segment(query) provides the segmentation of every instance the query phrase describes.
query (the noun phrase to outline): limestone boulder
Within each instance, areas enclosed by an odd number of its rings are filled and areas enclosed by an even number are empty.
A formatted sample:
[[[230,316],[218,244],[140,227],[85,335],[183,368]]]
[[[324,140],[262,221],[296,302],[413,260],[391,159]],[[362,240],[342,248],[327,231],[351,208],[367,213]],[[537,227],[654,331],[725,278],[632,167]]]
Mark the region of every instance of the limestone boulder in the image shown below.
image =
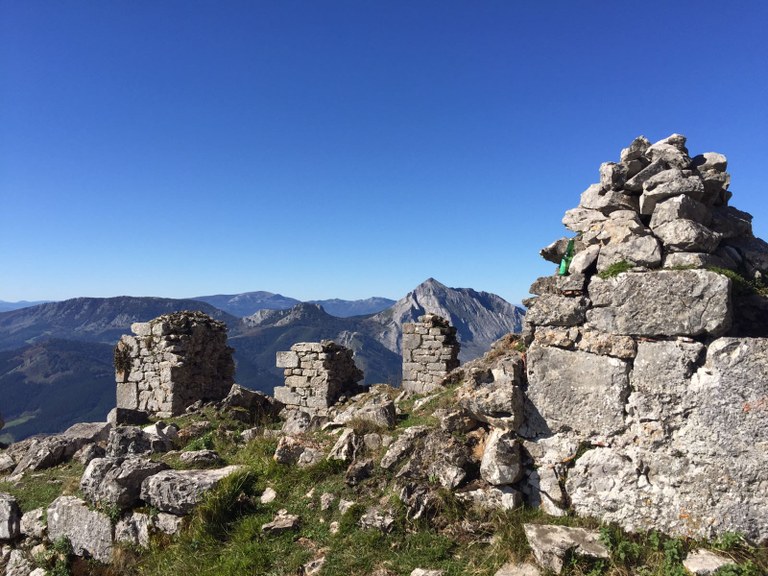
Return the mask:
[[[14,540],[21,534],[20,529],[20,524],[22,516],[21,510],[18,505],[16,498],[7,493],[0,493],[0,541],[5,540]]]
[[[244,467],[234,465],[214,470],[166,470],[149,477],[143,481],[141,489],[141,499],[150,505],[163,512],[179,515],[184,515],[190,513],[203,497],[208,492],[220,483],[224,478],[244,470]]]
[[[559,574],[562,570],[567,555],[604,559],[610,558],[610,551],[600,542],[599,533],[581,528],[574,528],[562,526],[548,525],[524,524],[524,532],[537,562],[541,567]]]
[[[727,169],[727,159],[725,155],[714,152],[708,152],[695,156],[692,160],[691,166],[699,171],[706,171],[713,170],[723,172]]]
[[[150,454],[153,450],[153,445],[152,438],[139,427],[131,426],[117,426],[110,432],[106,449],[106,455],[112,458],[125,457],[123,456]]]
[[[473,505],[479,508],[489,510],[513,510],[518,508],[523,505],[523,495],[517,490],[509,486],[490,486],[455,493],[457,499],[462,502]]]
[[[387,429],[394,427],[396,420],[396,413],[395,404],[386,393],[379,393],[373,392],[353,398],[349,405],[342,407],[339,412],[334,418],[334,422],[342,424],[347,424],[353,421],[368,423],[376,427]]]
[[[526,321],[535,325],[558,326],[573,326],[581,324],[585,321],[588,302],[585,298],[559,296],[552,294],[545,294],[536,298],[534,303],[529,309],[526,315]]]
[[[621,163],[626,163],[638,159],[643,158],[645,153],[652,143],[644,136],[639,136],[633,140],[627,148],[622,149],[620,156]]]
[[[45,510],[42,508],[37,508],[24,513],[21,518],[20,527],[21,533],[26,537],[39,540],[43,538],[47,531],[45,516]]]
[[[648,337],[720,335],[727,331],[732,321],[731,296],[731,284],[728,278],[720,274],[704,270],[661,270],[644,273],[625,273],[606,280],[594,275],[589,283],[589,295],[594,307],[587,312],[588,327],[607,333]]]
[[[689,553],[683,562],[685,569],[695,576],[711,576],[717,573],[718,570],[728,565],[734,565],[735,563],[732,559],[704,549],[698,549]]]
[[[716,250],[722,238],[720,234],[711,230],[705,226],[692,220],[679,219],[664,223],[654,228],[654,233],[663,243],[666,250],[674,252],[678,251],[711,253]]]
[[[203,450],[190,451],[182,452],[179,456],[180,461],[187,466],[199,468],[214,467],[220,466],[224,463],[217,451],[205,449]]]
[[[606,215],[618,210],[632,210],[637,211],[639,207],[639,201],[637,196],[627,194],[617,188],[605,187],[601,184],[593,184],[587,190],[582,193],[580,207],[592,210],[596,210]],[[616,174],[621,171],[614,169],[611,173]],[[620,175],[616,179],[622,179]]]
[[[152,526],[152,521],[150,516],[144,513],[138,512],[133,512],[120,519],[115,526],[115,541],[137,547],[147,548],[149,545],[150,534]]]
[[[617,358],[535,344],[528,350],[528,383],[526,413],[526,423],[520,434],[527,437],[545,435],[565,429],[574,429],[586,437],[593,436],[606,437],[622,431],[624,427],[624,408],[629,392],[629,364]]]
[[[60,496],[47,508],[48,528],[48,538],[53,542],[63,537],[68,538],[76,555],[91,557],[102,563],[110,563],[112,559],[113,539],[113,528],[110,518],[105,514],[101,512],[90,510],[84,501],[74,496]]]
[[[155,462],[145,458],[134,456],[115,458],[98,458],[91,461],[88,465],[81,479],[80,488],[85,497],[93,504],[108,504],[117,507],[121,510],[126,510],[138,504],[140,500],[142,482],[147,478],[169,468],[167,464],[160,462]]]
[[[350,428],[345,428],[342,432],[338,439],[327,456],[327,460],[340,460],[346,462],[350,462],[354,460],[356,454],[363,444],[363,438],[357,434]]]
[[[640,213],[644,215],[652,215],[657,205],[666,199],[676,196],[685,195],[698,202],[706,200],[706,195],[703,182],[699,176],[679,169],[672,169],[658,173],[646,181],[643,185],[643,192],[639,200]]]
[[[457,392],[457,401],[470,417],[480,422],[484,422],[505,430],[516,430],[522,423],[524,416],[524,396],[520,385],[510,378],[499,378],[486,383],[469,383],[461,387]]]
[[[520,446],[515,433],[494,428],[487,439],[480,467],[480,476],[493,486],[514,484],[523,476],[523,467]]]
[[[598,210],[579,206],[566,212],[562,220],[563,225],[570,230],[577,232],[586,232],[595,226],[600,224],[606,220],[607,216]]]
[[[286,465],[297,465],[303,467],[307,467],[315,464],[319,462],[324,458],[324,454],[320,448],[310,439],[285,436],[280,438],[273,457],[276,462]]]
[[[681,219],[694,221],[705,226],[709,225],[713,219],[713,213],[711,209],[702,203],[697,201],[686,195],[680,195],[661,202],[657,204],[650,221],[650,227],[655,233],[655,229],[661,225],[670,222]]]

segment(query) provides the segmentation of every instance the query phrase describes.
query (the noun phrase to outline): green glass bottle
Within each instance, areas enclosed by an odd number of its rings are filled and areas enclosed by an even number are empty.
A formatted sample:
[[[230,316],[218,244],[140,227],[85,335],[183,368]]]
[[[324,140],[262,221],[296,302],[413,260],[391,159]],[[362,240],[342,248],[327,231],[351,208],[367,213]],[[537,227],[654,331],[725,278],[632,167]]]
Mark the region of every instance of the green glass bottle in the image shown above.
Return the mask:
[[[558,275],[563,276],[568,274],[568,270],[571,262],[573,258],[574,250],[574,240],[570,239],[567,246],[565,255],[561,261],[558,272]]]

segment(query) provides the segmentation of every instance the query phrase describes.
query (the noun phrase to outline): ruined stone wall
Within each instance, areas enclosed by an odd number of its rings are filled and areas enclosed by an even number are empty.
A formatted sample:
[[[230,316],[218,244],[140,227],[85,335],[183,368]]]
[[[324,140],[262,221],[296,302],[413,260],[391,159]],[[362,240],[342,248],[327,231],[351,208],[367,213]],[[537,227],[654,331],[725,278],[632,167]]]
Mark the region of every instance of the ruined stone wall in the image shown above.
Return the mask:
[[[459,366],[458,356],[460,347],[456,337],[456,328],[451,326],[449,322],[441,317],[433,314],[427,314],[420,317],[418,323],[403,323],[402,351],[403,357],[403,367],[402,388],[410,392],[423,393],[436,389],[450,371]]]
[[[274,398],[289,407],[294,407],[305,411],[321,413],[334,404],[342,395],[350,396],[362,390],[357,383],[365,377],[363,373],[355,364],[352,350],[328,340],[317,343],[298,343],[293,345],[289,351],[278,352],[276,356],[276,366],[284,369],[285,386],[274,388]]]
[[[567,275],[539,278],[530,289],[537,296],[527,301],[527,398],[525,423],[518,432],[535,463],[525,480],[530,500],[552,514],[564,514],[566,508],[634,530],[658,529],[681,536],[706,537],[727,531],[743,533],[756,540],[768,538],[768,427],[764,426],[768,393],[768,339],[742,336],[766,336],[767,298],[744,284],[759,281],[768,273],[768,244],[752,235],[751,216],[728,205],[731,196],[725,156],[713,152],[690,158],[684,136],[674,135],[653,145],[641,136],[621,153],[621,162],[602,164],[599,181],[582,194],[579,206],[566,212],[563,223],[575,233],[576,250]],[[546,259],[558,263],[566,253],[567,239],[561,239],[541,251]],[[744,278],[737,287],[722,269],[730,270]]]
[[[227,346],[226,325],[200,312],[185,311],[161,316],[148,322],[131,324],[132,335],[123,335],[115,348],[115,363],[117,387],[117,408],[142,411],[157,416],[166,417],[183,413],[186,407],[199,400],[207,401],[223,399],[234,382],[233,349]]]

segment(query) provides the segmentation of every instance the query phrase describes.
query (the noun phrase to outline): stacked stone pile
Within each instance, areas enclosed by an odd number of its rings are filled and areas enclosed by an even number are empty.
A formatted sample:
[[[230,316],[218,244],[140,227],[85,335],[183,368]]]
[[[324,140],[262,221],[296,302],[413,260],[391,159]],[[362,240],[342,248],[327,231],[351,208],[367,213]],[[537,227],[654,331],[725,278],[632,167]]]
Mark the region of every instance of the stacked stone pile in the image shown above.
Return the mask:
[[[580,206],[567,212],[562,222],[577,234],[569,275],[539,278],[530,289],[537,296],[527,302],[528,382],[525,425],[518,431],[537,467],[528,472],[529,497],[555,515],[570,506],[577,512],[617,523],[628,529],[660,529],[670,533],[701,537],[729,531],[741,532],[758,541],[768,537],[768,407],[768,339],[743,336],[767,336],[765,296],[735,290],[728,275],[707,268],[714,266],[734,270],[748,281],[759,282],[768,272],[768,244],[752,236],[750,215],[730,207],[725,156],[713,152],[689,158],[684,137],[675,134],[653,145],[640,136],[621,155],[621,162],[601,165],[601,181],[582,194]],[[558,263],[566,251],[566,238],[542,250],[543,257]]]
[[[420,316],[417,323],[403,323],[402,349],[403,365],[402,388],[407,391],[417,393],[429,392],[438,388],[449,372],[459,366],[458,358],[460,347],[456,334],[457,330],[445,319],[432,313]]]
[[[148,322],[131,324],[131,329],[135,336],[124,335],[115,348],[118,420],[122,411],[141,411],[160,417],[178,416],[189,406],[199,400],[206,401],[220,400],[226,396],[234,382],[233,350],[227,346],[226,325],[200,312],[185,311],[161,316]]]
[[[351,396],[361,391],[357,383],[365,377],[363,373],[355,364],[352,350],[328,340],[317,343],[298,343],[293,345],[289,351],[278,352],[276,356],[276,367],[284,369],[285,386],[274,388],[274,396],[276,400],[286,405],[289,409],[294,408],[310,413],[323,414],[343,396]]]

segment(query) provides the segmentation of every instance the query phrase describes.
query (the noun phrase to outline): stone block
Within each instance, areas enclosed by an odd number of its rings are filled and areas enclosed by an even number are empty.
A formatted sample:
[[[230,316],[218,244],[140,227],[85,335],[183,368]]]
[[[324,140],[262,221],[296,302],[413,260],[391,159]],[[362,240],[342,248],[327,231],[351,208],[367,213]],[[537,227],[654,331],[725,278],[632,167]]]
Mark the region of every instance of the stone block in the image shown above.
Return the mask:
[[[137,382],[122,382],[117,383],[116,398],[116,406],[120,408],[133,410],[138,409],[139,404],[138,387]]]

